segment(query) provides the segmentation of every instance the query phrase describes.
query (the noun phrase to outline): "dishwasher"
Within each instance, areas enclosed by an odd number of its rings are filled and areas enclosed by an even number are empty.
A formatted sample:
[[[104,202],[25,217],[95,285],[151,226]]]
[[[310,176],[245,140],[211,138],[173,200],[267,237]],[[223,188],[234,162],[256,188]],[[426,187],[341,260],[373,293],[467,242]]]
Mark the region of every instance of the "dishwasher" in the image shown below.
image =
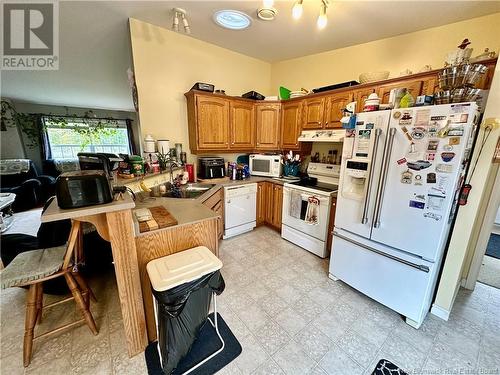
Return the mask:
[[[253,230],[256,225],[256,205],[257,183],[250,183],[241,185],[224,187],[225,211],[225,217],[224,221],[225,225],[225,229],[223,238],[226,239]]]

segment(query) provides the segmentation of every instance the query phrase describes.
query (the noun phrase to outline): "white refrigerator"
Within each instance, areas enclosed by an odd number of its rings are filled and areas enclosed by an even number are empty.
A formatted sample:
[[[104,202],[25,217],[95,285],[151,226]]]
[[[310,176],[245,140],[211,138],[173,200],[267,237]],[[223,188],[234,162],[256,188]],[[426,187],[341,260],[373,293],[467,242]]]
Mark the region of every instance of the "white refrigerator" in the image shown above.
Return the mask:
[[[368,296],[405,316],[407,323],[416,328],[420,327],[431,305],[442,261],[472,146],[479,112],[476,103],[462,103],[363,113],[358,114],[356,128],[347,132],[344,142],[340,181],[329,271],[331,279],[340,279]]]

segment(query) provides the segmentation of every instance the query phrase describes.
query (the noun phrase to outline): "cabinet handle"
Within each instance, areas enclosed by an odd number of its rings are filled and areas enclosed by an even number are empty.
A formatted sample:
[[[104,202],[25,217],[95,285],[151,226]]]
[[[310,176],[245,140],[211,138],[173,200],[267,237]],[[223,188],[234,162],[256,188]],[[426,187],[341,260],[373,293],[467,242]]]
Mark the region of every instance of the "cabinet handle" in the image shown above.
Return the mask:
[[[328,125],[329,122],[327,122],[329,121],[325,122],[325,126]]]
[[[316,123],[319,125],[321,125],[321,122],[319,121]]]

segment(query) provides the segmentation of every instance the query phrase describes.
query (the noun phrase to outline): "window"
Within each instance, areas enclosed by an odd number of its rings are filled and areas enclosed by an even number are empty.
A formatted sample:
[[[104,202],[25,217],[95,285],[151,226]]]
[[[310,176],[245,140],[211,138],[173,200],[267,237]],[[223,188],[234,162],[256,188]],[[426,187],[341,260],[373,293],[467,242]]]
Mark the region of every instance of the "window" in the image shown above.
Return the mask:
[[[117,153],[131,154],[131,149],[129,131],[125,120],[106,120],[75,118],[65,119],[62,123],[59,118],[43,117],[51,159],[76,159],[79,152],[91,152]]]

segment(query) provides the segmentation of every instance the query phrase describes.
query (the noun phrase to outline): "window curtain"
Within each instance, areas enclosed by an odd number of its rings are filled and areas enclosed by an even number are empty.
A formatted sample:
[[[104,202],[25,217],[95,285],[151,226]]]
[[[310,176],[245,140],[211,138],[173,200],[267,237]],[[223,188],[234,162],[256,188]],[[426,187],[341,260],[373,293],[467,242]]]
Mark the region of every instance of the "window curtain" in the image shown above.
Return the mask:
[[[133,121],[134,120],[129,119],[126,119],[126,124],[128,136],[129,145],[131,153],[131,154],[135,155],[139,154],[138,153],[137,147],[134,140]]]
[[[45,117],[37,114],[36,118],[37,124],[37,128],[39,129],[40,135],[40,144],[41,154],[42,160],[48,160],[52,159],[52,154],[49,140],[46,127],[45,124]]]

